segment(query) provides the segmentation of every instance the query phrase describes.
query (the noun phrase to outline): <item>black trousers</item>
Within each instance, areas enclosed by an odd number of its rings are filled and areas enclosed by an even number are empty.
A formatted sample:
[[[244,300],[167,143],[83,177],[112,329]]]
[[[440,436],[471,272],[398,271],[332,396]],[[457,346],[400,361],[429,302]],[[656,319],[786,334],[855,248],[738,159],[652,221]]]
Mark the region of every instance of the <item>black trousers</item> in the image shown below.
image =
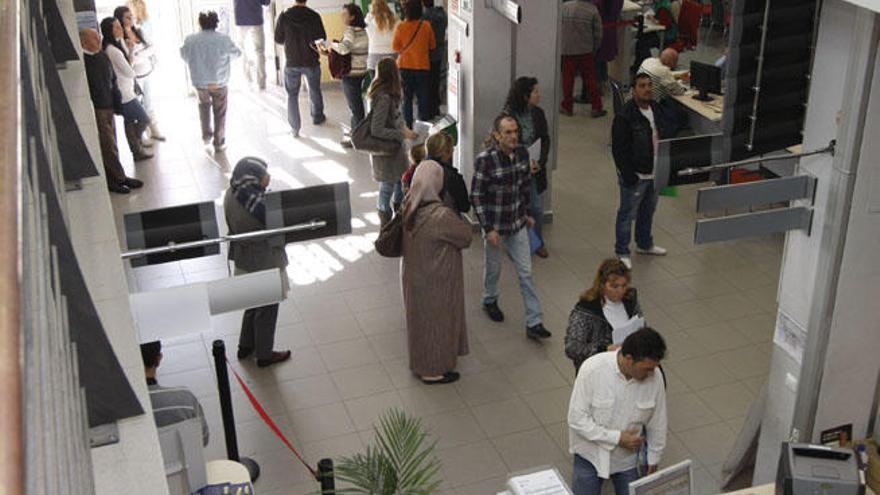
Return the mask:
[[[430,76],[429,89],[430,93],[429,98],[429,117],[433,118],[440,115],[440,104],[442,100],[442,95],[440,94],[441,86],[442,66],[443,60],[430,61],[430,63]]]
[[[249,309],[245,311],[242,319],[242,325],[240,334],[239,347],[254,349],[256,353],[256,358],[260,360],[266,360],[271,359],[272,355],[277,318],[279,307],[278,303],[265,306]]]

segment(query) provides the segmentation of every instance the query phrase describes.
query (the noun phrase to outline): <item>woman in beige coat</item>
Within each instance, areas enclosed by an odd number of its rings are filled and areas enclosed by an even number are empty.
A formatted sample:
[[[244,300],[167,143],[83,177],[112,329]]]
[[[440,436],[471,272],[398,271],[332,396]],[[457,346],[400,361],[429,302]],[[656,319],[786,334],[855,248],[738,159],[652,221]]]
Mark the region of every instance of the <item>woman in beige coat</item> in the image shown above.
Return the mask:
[[[417,169],[403,207],[404,229],[401,272],[407,331],[410,369],[427,384],[453,383],[461,376],[454,370],[458,356],[468,354],[468,347],[465,314],[462,250],[471,244],[471,228],[457,212],[442,202],[443,168],[435,162],[426,160]]]

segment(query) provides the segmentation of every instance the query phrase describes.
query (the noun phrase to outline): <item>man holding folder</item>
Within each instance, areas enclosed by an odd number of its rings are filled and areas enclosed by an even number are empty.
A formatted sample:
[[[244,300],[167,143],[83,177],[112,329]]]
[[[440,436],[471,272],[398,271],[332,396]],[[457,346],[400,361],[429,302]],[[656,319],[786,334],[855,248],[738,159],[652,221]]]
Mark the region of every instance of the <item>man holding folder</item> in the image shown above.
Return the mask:
[[[643,444],[647,444],[647,475],[657,470],[666,442],[667,418],[664,379],[656,370],[665,355],[666,345],[659,333],[649,327],[645,327],[628,336],[619,350],[594,355],[583,363],[577,376],[570,401],[568,417],[570,451],[574,456],[574,466],[572,488],[574,495],[599,495],[604,481],[611,477],[617,495],[628,495],[629,483],[639,478],[638,453]]]

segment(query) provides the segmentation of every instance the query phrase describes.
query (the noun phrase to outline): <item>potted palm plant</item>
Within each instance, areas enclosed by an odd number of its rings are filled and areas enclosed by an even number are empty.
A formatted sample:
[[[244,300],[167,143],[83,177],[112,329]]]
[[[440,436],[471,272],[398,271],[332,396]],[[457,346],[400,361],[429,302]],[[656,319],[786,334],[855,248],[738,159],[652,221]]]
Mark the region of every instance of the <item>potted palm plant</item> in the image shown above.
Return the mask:
[[[373,444],[368,445],[364,453],[342,457],[336,465],[334,471],[337,480],[347,483],[350,487],[336,490],[341,493],[384,495],[427,495],[435,491],[440,484],[438,476],[440,463],[433,454],[436,442],[428,442],[428,435],[424,429],[420,419],[411,417],[397,409],[391,409],[381,416]]]

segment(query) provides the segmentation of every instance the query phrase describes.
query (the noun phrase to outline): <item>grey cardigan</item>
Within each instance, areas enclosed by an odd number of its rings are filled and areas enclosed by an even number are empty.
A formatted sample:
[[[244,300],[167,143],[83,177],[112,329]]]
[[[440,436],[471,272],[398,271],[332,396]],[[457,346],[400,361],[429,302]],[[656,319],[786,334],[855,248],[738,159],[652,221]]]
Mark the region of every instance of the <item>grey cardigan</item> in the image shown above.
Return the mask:
[[[561,10],[562,22],[561,30],[562,34],[561,55],[581,55],[595,52],[600,46],[603,34],[602,20],[597,7],[587,0],[567,0],[563,5]]]
[[[228,258],[235,262],[236,270],[251,272],[276,268],[284,269],[288,264],[283,236],[242,241],[230,242]],[[259,230],[263,230],[267,227],[243,207],[229,188],[226,192],[224,199],[224,211],[229,233],[237,234]]]
[[[387,140],[398,140],[401,144],[399,151],[392,155],[370,155],[373,180],[377,182],[388,182],[399,181],[408,164],[406,147],[403,145],[404,137],[402,129],[403,121],[400,111],[400,100],[387,93],[381,93],[374,96],[370,102],[372,114],[371,127],[371,134],[377,138]]]

